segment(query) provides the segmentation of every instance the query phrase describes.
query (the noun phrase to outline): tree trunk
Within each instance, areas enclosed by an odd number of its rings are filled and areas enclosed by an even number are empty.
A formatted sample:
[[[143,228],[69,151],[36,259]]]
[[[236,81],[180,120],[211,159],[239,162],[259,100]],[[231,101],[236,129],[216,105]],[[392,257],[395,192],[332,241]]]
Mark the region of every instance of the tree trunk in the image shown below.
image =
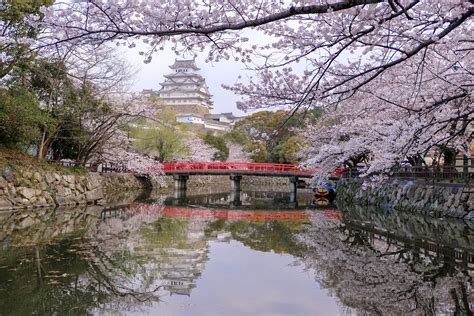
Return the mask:
[[[446,148],[443,152],[444,164],[443,169],[447,172],[449,172],[455,170],[456,156],[456,152],[454,149],[450,148]]]
[[[37,156],[38,160],[44,160],[46,157],[48,153],[50,147],[54,139],[54,137],[52,137],[52,135],[47,136],[47,130],[45,129],[43,133],[43,136],[40,144],[38,148]]]

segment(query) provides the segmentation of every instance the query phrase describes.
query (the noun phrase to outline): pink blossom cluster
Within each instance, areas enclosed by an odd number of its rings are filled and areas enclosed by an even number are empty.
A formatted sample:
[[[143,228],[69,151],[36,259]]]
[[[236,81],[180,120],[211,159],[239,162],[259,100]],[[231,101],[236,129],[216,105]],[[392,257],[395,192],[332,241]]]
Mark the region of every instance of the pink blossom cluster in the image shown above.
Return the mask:
[[[184,140],[184,146],[188,149],[187,153],[178,159],[179,161],[200,162],[207,162],[212,161],[214,156],[217,151],[215,148],[209,145],[205,144],[203,140],[199,137],[194,134],[192,134]]]
[[[227,142],[227,146],[229,150],[229,155],[227,161],[230,162],[246,162],[251,161],[251,153],[247,152],[242,146],[236,143],[232,142]]]

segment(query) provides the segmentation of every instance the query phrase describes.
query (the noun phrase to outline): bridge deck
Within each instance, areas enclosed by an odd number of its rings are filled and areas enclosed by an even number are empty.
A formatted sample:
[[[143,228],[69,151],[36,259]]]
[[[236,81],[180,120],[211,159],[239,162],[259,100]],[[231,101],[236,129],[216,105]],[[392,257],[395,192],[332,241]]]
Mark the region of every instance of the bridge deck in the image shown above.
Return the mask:
[[[228,175],[257,176],[280,177],[288,177],[295,176],[301,178],[309,178],[313,177],[313,174],[303,173],[289,173],[267,172],[257,172],[238,170],[229,170],[225,171],[225,170],[220,171],[204,170],[200,171],[200,170],[181,170],[177,171],[164,171],[164,175],[184,174],[189,175]]]
[[[255,176],[288,177],[295,176],[303,178],[311,178],[318,170],[306,170],[297,165],[291,164],[254,163],[234,162],[193,162],[191,163],[183,162],[177,163],[163,163],[163,172],[168,175],[178,174],[199,175],[229,175],[234,174],[238,175]]]

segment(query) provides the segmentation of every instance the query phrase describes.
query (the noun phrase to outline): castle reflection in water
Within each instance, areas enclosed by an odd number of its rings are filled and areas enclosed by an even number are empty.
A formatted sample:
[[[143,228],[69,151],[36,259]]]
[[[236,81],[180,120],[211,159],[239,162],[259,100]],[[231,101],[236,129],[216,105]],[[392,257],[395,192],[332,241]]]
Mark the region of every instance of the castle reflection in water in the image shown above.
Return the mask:
[[[61,314],[63,308],[74,306],[82,313],[118,312],[143,308],[144,303],[160,302],[164,296],[192,298],[211,260],[216,260],[211,248],[219,245],[226,247],[237,241],[252,251],[290,255],[308,271],[314,271],[314,282],[331,293],[331,297],[349,313],[414,314],[468,314],[473,311],[474,239],[473,228],[463,221],[429,218],[396,212],[386,213],[371,209],[346,206],[319,208],[311,207],[312,195],[300,196],[298,203],[288,203],[288,193],[242,192],[238,198],[227,193],[202,194],[137,200],[132,203],[69,209],[45,209],[0,213],[0,314]],[[27,297],[31,302],[22,305],[15,303],[18,297]]]

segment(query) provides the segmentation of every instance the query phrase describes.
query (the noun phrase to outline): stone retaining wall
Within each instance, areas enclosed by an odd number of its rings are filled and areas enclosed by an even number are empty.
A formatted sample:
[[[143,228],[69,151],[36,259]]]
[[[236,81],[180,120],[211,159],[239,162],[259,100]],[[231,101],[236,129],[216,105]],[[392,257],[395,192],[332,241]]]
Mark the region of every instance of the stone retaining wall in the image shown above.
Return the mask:
[[[50,206],[70,206],[88,204],[103,204],[113,202],[127,195],[134,194],[144,188],[148,184],[136,178],[133,174],[119,173],[104,174],[90,173],[86,175],[70,174],[61,174],[57,172],[22,170],[13,172],[6,167],[0,175],[0,210],[43,207]],[[241,184],[242,190],[257,191],[276,189],[287,189],[289,185],[289,178],[248,176],[243,176]],[[225,191],[230,190],[230,183],[229,176],[190,176],[188,183],[188,188],[218,188]],[[151,179],[151,183],[156,190],[162,187],[162,182]],[[173,180],[171,176],[165,176],[164,184],[173,187]]]
[[[459,218],[470,221],[474,221],[474,189],[466,187],[453,185],[431,185],[409,181],[391,180],[377,185],[373,187],[368,186],[364,188],[362,180],[348,179],[341,179],[336,186],[338,204],[345,205],[368,205],[375,206],[382,209],[393,209],[410,212],[430,215],[436,217],[450,217]]]
[[[0,212],[0,241],[7,241],[7,245],[26,244],[31,245],[51,240],[53,238],[66,235],[71,234],[80,230],[96,227],[101,219],[102,206],[94,205],[81,205],[83,206],[66,207],[63,209],[58,209],[53,206],[49,207],[37,208],[28,211],[20,210],[16,210],[9,212]]]
[[[381,212],[380,209],[372,206],[364,206],[356,205],[350,206],[337,204],[343,212],[344,220],[345,225],[352,225],[356,224],[360,227],[370,228],[404,238],[412,240],[426,240],[453,248],[467,249],[471,249],[474,242],[474,235],[465,234],[467,231],[474,229],[474,221],[463,221],[452,218],[445,218],[441,219],[423,215],[393,210],[389,212]]]
[[[36,207],[57,206],[69,206],[87,204],[102,204],[121,196],[118,192],[135,192],[144,188],[144,183],[135,178],[133,174],[108,174],[90,173],[86,175],[68,174],[61,174],[56,172],[30,171],[18,171],[14,172],[4,169],[0,178],[0,210],[5,209],[32,208]]]
[[[243,176],[241,182],[241,189],[245,191],[260,191],[272,188],[287,189],[289,188],[289,177],[274,177],[252,176]],[[188,178],[187,187],[190,189],[201,187],[218,187],[224,190],[230,190],[230,180],[228,175],[193,175]],[[172,176],[165,176],[165,181],[168,187],[173,188],[173,180]]]

